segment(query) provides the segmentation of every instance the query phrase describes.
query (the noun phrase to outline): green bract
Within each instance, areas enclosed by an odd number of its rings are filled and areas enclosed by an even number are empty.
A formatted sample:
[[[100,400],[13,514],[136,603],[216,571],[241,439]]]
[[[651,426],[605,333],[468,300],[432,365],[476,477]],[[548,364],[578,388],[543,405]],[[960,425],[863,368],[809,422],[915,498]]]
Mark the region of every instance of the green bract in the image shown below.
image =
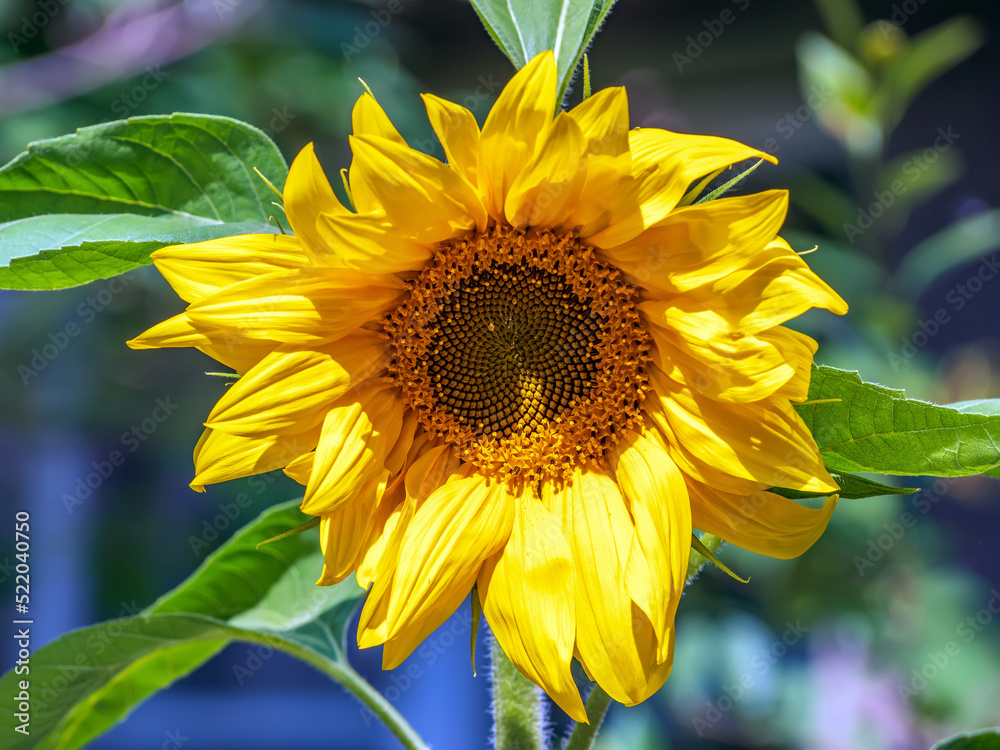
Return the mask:
[[[537,54],[547,50],[555,51],[559,80],[558,89],[560,102],[565,94],[580,60],[616,0],[547,0],[540,2],[533,0],[472,0],[472,4],[489,34],[516,67],[520,68]]]

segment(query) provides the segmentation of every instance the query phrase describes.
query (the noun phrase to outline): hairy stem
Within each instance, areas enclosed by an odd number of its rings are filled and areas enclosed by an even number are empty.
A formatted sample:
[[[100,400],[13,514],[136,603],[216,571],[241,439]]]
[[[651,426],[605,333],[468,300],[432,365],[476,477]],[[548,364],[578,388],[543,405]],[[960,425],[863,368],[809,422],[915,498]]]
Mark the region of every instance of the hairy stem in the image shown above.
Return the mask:
[[[589,750],[592,746],[612,699],[599,685],[595,683],[586,703],[586,710],[589,724],[577,724],[566,745],[564,750]]]
[[[540,689],[518,671],[491,634],[490,641],[493,713],[494,719],[494,747],[498,750],[545,750],[544,728],[545,720],[545,707]]]

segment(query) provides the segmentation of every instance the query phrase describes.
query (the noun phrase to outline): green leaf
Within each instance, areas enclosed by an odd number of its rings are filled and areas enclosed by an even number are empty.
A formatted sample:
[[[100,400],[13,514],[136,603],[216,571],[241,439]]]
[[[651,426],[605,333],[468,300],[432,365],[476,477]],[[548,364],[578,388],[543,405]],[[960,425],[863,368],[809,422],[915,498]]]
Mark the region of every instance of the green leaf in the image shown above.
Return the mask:
[[[982,45],[984,36],[979,24],[966,15],[947,20],[915,37],[903,52],[888,64],[880,91],[883,119],[889,129],[895,126],[911,103],[922,90],[936,78],[966,58]]]
[[[472,0],[472,4],[488,33],[518,70],[538,54],[546,50],[554,50],[557,65],[559,101],[563,98],[580,60],[613,5],[615,0]]]
[[[809,401],[836,400],[828,403],[806,404],[795,407],[821,449],[828,470],[840,472],[868,472],[894,475],[967,476],[985,473],[1000,466],[1000,417],[970,413],[905,397],[904,392],[864,382],[857,373],[824,366],[814,366],[809,391]]]
[[[117,275],[150,263],[149,254],[165,245],[196,242],[239,234],[270,233],[274,228],[252,222],[222,223],[191,217],[166,216],[144,217],[127,214],[57,214],[18,220],[0,225],[0,265],[0,288],[38,290],[66,288]],[[38,252],[22,257],[12,257],[9,253],[24,253],[32,248]]]
[[[95,689],[73,684],[81,697],[65,717],[55,715],[48,721],[48,703],[43,703],[41,720],[45,725],[59,721],[60,730],[36,746],[72,750],[101,735],[126,717],[132,709],[160,690],[187,675],[221,651],[231,641],[221,639],[166,644],[146,655],[128,655],[108,681]],[[88,645],[104,644],[109,640],[108,629],[118,638],[125,634],[125,626],[115,624],[121,621],[113,621],[76,632],[79,636],[53,652],[46,652],[43,662],[32,656],[33,685],[42,684],[46,674],[73,674],[76,655],[88,653]],[[33,734],[37,734],[38,714],[33,710],[31,726]],[[61,711],[64,704],[57,701],[55,711]],[[52,676],[52,684],[57,684],[58,677]]]
[[[981,399],[954,403],[949,406],[963,413],[980,414],[994,416],[1000,416],[1000,399]],[[995,467],[983,473],[987,475],[1000,479],[1000,467]]]
[[[801,79],[800,84],[805,99],[819,91],[830,99],[815,111],[823,121],[825,114],[832,114],[835,120],[839,120],[849,113],[858,113],[867,110],[875,83],[870,74],[847,49],[824,36],[814,32],[807,32],[797,42],[796,51]],[[827,113],[832,106],[834,113]]]
[[[315,535],[296,535],[279,544],[255,548],[258,543],[300,524],[306,517],[298,508],[297,501],[288,501],[265,510],[254,521],[240,529],[224,544],[208,556],[195,572],[177,587],[162,596],[145,610],[146,615],[181,612],[208,614],[223,619],[228,619],[257,606],[270,588],[275,585],[296,561],[314,554],[317,550]]]
[[[974,732],[959,734],[936,743],[930,750],[1000,750],[1000,731],[994,728]]]
[[[149,253],[161,246],[247,233],[274,233],[267,217],[277,212],[269,186],[252,171],[256,167],[273,183],[283,186],[288,167],[275,145],[262,131],[230,118],[202,115],[176,114],[133,118],[80,129],[76,134],[32,143],[28,150],[0,169],[0,288],[33,289],[63,288],[113,276],[149,262]]]
[[[903,494],[911,494],[918,491],[918,488],[897,487],[880,483],[854,474],[834,472],[830,474],[840,487],[839,495],[843,499],[861,499],[886,495]],[[826,497],[830,493],[813,493],[783,488],[772,488],[770,491],[790,499],[800,499]]]
[[[40,750],[77,750],[122,719],[137,703],[200,665],[199,658],[207,658],[232,641],[244,641],[282,650],[328,672],[337,663],[315,649],[323,640],[312,635],[305,639],[293,631],[288,633],[243,629],[204,615],[186,614],[163,614],[114,620],[68,633],[37,651],[31,658],[32,696],[30,738],[13,731],[16,722],[12,708],[0,706],[0,726],[10,740],[4,745],[10,750],[29,748]],[[10,671],[0,682],[6,694],[15,695],[16,676]]]
[[[888,485],[853,474],[843,473],[833,473],[832,476],[840,487],[840,498],[845,499],[860,499],[879,496],[912,494],[919,491],[919,488],[899,487]]]
[[[815,5],[826,27],[836,42],[847,49],[853,47],[862,29],[864,22],[863,14],[856,0],[816,0]]]
[[[336,679],[348,679],[344,640],[351,615],[364,594],[352,578],[332,587],[316,587],[313,582],[321,570],[323,559],[315,533],[303,533],[256,551],[256,543],[302,522],[297,500],[270,508],[207,558],[194,574],[138,616],[116,620],[74,631],[37,650],[31,657],[32,710],[30,739],[12,731],[17,722],[9,705],[0,706],[0,731],[13,740],[7,747],[74,750],[111,728],[146,698],[189,673],[232,641],[246,641],[281,650],[307,661]],[[13,691],[19,677],[10,671],[0,679],[0,690]]]
[[[966,413],[1000,416],[1000,399],[978,399],[948,404],[947,406],[961,412]]]
[[[985,256],[1000,248],[1000,209],[991,209],[957,221],[944,229],[919,243],[908,253],[899,266],[896,277],[896,286],[912,299],[917,298],[936,278],[962,264],[978,258],[986,260]],[[995,267],[989,270],[995,273]]]

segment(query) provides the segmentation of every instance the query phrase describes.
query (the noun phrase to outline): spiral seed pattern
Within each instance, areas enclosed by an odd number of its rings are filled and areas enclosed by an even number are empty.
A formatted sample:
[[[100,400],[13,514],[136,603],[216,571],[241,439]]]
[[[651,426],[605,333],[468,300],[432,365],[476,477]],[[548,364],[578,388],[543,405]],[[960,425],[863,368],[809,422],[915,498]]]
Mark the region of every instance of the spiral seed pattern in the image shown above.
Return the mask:
[[[602,466],[606,450],[625,429],[636,428],[647,383],[644,370],[650,344],[633,302],[635,290],[621,279],[618,271],[603,264],[574,236],[497,227],[470,239],[443,243],[428,267],[409,283],[409,295],[383,322],[390,358],[389,375],[426,429],[458,447],[461,457],[488,471],[528,476],[561,475],[572,466],[591,462]]]

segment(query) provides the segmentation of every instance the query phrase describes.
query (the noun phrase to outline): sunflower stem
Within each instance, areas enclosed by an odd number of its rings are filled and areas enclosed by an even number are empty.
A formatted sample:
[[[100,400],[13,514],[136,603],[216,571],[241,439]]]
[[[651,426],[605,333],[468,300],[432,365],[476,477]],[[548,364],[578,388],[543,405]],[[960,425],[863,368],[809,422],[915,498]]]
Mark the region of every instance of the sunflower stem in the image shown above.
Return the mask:
[[[406,719],[392,706],[392,704],[346,662],[338,665],[327,664],[322,668],[370,710],[395,736],[406,750],[430,750]]]
[[[690,554],[686,580],[686,584],[690,584],[709,560],[693,548]],[[701,537],[701,543],[713,554],[718,551],[725,542],[723,539],[717,536],[705,533]]]
[[[493,712],[494,720],[494,749],[499,750],[545,750],[544,730],[546,716],[541,690],[519,672],[506,655],[491,633],[490,643]]]
[[[589,750],[592,746],[612,699],[596,682],[586,702],[586,712],[590,724],[578,723],[567,742],[564,750]]]

